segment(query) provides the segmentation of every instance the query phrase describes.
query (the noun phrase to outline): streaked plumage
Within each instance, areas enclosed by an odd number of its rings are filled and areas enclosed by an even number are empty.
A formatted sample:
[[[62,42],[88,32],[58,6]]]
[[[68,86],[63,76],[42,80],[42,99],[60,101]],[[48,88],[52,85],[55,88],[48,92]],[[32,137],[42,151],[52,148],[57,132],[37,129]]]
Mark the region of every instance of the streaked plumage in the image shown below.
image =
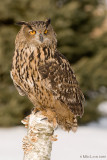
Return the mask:
[[[54,118],[56,119],[58,124],[67,130],[75,130],[77,126],[76,116],[83,116],[83,111],[82,102],[84,98],[83,94],[80,89],[78,83],[74,74],[68,61],[57,49],[57,44],[56,35],[51,25],[49,19],[45,22],[41,21],[29,22],[21,22],[18,24],[22,25],[21,29],[18,34],[16,38],[15,45],[15,53],[13,59],[13,63],[11,72],[11,76],[13,80],[14,84],[19,92],[19,94],[23,96],[26,95],[38,110],[41,110],[48,115],[48,113],[53,114],[49,117],[52,117],[51,120]],[[31,34],[35,34],[30,36],[30,32],[33,30]]]

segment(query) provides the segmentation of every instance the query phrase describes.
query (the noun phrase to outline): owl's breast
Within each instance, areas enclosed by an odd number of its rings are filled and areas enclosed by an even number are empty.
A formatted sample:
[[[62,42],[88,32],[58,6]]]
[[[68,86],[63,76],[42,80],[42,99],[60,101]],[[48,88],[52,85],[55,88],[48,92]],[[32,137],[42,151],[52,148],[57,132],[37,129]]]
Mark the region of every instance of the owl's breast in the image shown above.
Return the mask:
[[[25,87],[26,92],[30,90],[32,91],[34,87],[36,84],[36,82],[41,81],[41,76],[39,72],[38,71],[39,66],[44,65],[45,65],[47,61],[52,61],[52,53],[51,49],[45,47],[41,48],[40,47],[36,48],[23,47],[25,48],[17,49],[16,48],[15,53],[13,59],[13,60],[12,75],[13,78],[16,83],[16,84],[20,84],[24,89]]]

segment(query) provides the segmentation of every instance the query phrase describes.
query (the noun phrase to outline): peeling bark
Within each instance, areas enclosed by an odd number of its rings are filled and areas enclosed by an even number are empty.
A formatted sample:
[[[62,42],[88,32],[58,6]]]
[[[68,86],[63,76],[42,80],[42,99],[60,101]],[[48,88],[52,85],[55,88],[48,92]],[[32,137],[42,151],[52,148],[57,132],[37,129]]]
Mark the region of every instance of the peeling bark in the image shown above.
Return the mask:
[[[52,141],[56,141],[57,140],[56,138],[53,134],[56,127],[53,122],[49,122],[47,118],[43,115],[41,111],[40,111],[36,113],[33,110],[32,113],[23,120],[22,121],[23,124],[25,124],[25,127],[28,128],[27,132],[27,136],[24,137],[23,142],[24,156],[23,160],[50,160],[52,147]]]

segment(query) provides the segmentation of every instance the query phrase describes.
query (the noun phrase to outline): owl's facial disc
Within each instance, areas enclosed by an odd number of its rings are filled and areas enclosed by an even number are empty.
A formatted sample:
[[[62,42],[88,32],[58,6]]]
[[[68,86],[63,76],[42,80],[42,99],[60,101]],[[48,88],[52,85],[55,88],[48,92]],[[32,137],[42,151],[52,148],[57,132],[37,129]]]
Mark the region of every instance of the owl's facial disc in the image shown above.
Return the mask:
[[[26,24],[24,23],[22,28],[25,40],[26,41],[28,42],[26,43],[32,44],[36,46],[47,46],[52,45],[57,43],[55,32],[54,32],[49,20],[45,22],[44,21],[40,21],[28,22]]]

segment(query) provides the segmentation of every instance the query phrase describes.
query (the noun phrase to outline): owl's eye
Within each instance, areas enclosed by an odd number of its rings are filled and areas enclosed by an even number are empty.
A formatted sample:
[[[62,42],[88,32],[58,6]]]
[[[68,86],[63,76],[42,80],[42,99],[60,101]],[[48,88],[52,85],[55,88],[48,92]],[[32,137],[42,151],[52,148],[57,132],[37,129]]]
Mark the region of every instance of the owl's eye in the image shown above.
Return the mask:
[[[47,34],[48,31],[47,28],[44,32],[44,34]]]
[[[29,32],[31,35],[35,35],[36,33],[37,32],[33,30]]]

